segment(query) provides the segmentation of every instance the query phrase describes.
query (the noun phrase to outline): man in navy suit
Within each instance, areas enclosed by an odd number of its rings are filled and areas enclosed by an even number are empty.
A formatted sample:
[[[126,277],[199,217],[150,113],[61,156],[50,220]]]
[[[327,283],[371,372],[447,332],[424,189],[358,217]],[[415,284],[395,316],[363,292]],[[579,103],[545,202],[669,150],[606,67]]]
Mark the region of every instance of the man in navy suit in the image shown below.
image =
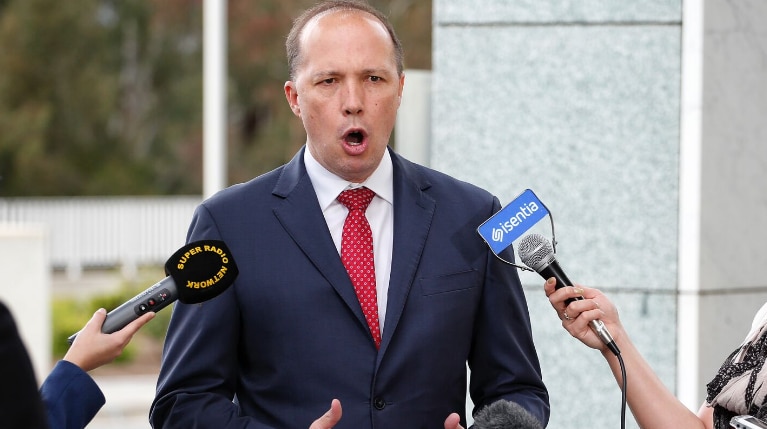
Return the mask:
[[[307,136],[306,144],[288,164],[243,184],[234,185],[202,203],[194,213],[187,240],[218,239],[226,242],[241,271],[229,290],[209,302],[193,305],[176,304],[167,336],[159,380],[150,418],[154,428],[306,428],[333,403],[326,420],[338,428],[459,428],[466,425],[465,410],[467,387],[477,410],[502,398],[519,404],[545,425],[549,416],[549,403],[533,341],[526,303],[516,269],[495,259],[475,229],[501,208],[498,199],[482,189],[405,160],[387,147],[404,86],[402,47],[387,18],[364,2],[336,1],[315,6],[296,20],[286,42],[291,78],[283,87],[291,110],[302,120]],[[348,209],[336,199],[341,191],[362,186],[376,192],[365,214],[372,230],[380,347],[374,340],[349,275],[340,257],[343,226]],[[467,362],[472,374],[467,381]]]

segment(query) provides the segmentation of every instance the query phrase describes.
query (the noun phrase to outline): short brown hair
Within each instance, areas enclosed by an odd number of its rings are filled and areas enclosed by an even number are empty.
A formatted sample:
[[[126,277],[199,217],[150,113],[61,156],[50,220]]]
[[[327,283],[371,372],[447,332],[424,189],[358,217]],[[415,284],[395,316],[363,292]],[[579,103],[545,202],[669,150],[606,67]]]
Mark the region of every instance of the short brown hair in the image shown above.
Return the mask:
[[[287,37],[286,46],[289,74],[291,81],[296,77],[294,75],[299,62],[300,53],[300,36],[303,30],[309,21],[318,15],[329,11],[344,10],[355,10],[367,13],[372,15],[384,25],[388,32],[393,43],[394,49],[395,60],[398,73],[402,74],[404,67],[404,56],[402,44],[396,34],[393,27],[386,16],[363,0],[328,0],[317,4],[303,12],[299,17],[294,20],[293,25]]]

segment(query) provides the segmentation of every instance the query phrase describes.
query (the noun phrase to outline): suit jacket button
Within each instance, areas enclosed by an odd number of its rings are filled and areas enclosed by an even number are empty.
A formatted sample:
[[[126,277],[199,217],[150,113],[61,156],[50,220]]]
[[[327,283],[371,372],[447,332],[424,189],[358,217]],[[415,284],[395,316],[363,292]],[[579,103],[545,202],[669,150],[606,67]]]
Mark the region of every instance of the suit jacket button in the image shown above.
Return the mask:
[[[383,398],[375,398],[373,403],[374,407],[378,410],[382,410],[385,408],[386,404]]]

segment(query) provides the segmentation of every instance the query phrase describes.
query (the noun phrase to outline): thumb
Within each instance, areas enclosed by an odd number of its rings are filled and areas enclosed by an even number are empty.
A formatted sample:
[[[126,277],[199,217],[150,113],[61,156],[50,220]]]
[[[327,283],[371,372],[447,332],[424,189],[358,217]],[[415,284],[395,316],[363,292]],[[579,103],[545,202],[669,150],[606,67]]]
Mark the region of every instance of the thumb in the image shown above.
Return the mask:
[[[447,418],[444,423],[444,428],[447,429],[464,429],[460,424],[460,416],[456,413],[451,413]]]
[[[330,409],[322,416],[318,419],[313,422],[309,429],[331,429],[340,421],[342,414],[341,402],[337,399],[333,399],[331,403]]]
[[[85,324],[84,330],[93,331],[100,331],[101,328],[106,318],[107,314],[106,310],[103,308],[99,308],[93,315],[89,321]]]

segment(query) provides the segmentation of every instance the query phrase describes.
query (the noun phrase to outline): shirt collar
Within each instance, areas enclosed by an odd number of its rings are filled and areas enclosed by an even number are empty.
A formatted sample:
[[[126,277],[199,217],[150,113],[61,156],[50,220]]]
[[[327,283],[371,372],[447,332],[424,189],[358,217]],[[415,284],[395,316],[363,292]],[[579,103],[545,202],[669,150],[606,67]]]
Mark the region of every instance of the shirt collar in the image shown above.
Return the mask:
[[[393,200],[393,167],[391,157],[388,149],[384,151],[381,161],[376,169],[367,180],[358,184],[347,181],[337,176],[326,169],[314,158],[307,146],[304,151],[304,161],[307,172],[317,195],[320,206],[323,211],[327,209],[329,205],[335,201],[337,197],[343,190],[360,186],[364,186],[374,191],[377,196],[392,204]]]

